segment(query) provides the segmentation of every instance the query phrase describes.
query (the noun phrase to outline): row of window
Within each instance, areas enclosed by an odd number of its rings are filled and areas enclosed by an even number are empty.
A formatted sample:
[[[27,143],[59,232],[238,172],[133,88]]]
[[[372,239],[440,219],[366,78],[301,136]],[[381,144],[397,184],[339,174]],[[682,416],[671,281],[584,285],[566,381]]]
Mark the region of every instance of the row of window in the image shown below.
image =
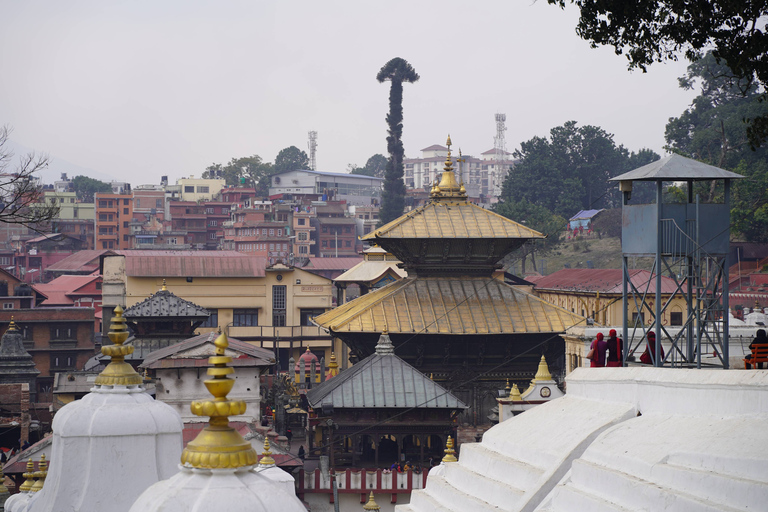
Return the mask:
[[[352,232],[352,228],[351,226],[341,227],[333,227],[323,226],[322,228],[322,232],[324,233],[337,234],[342,234],[342,230],[343,228],[343,232],[348,234]]]
[[[196,186],[198,187],[186,185],[188,186],[184,186],[184,192],[187,193],[195,193],[195,188],[197,189],[197,193],[201,193],[208,194],[210,190],[209,186]]]
[[[325,248],[335,248],[337,247],[336,242],[335,240],[323,240],[322,243],[322,247]],[[347,240],[345,241],[339,241],[338,246],[340,248],[342,247],[351,248],[351,241]]]

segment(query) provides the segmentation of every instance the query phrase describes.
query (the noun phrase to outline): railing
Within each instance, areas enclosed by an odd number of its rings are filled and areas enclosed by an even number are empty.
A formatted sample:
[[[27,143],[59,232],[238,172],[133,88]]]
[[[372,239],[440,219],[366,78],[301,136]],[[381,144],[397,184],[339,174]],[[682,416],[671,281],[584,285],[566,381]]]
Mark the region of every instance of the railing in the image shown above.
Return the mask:
[[[366,495],[371,492],[377,493],[410,494],[412,490],[423,489],[426,485],[428,471],[415,472],[410,470],[401,473],[380,469],[371,470],[361,469],[347,469],[342,471],[337,470],[335,475],[337,492],[349,494],[358,493],[362,495]],[[310,472],[300,471],[298,482],[298,494],[301,499],[305,493],[333,494],[332,480],[329,474],[325,474],[319,469]]]
[[[227,334],[235,338],[242,337],[254,337],[270,339],[275,339],[279,338],[283,341],[288,341],[292,339],[301,338],[330,339],[330,335],[323,330],[316,326],[287,326],[283,327],[265,326],[229,326]]]

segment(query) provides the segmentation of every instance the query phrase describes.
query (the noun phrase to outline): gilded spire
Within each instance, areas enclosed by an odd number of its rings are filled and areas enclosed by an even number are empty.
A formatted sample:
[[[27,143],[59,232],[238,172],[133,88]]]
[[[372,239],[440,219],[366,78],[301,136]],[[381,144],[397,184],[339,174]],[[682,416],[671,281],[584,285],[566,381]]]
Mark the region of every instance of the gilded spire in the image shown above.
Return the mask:
[[[162,284],[161,292],[162,291],[167,291],[167,285],[166,280],[164,277]]]
[[[25,492],[29,492],[31,488],[34,484],[34,463],[31,457],[28,460],[26,467],[26,471],[22,475],[26,480],[19,486],[19,491]]]
[[[328,365],[328,378],[336,376],[339,374],[338,365],[335,354],[333,351],[331,354],[330,361]]]
[[[14,320],[14,316],[11,316],[11,319],[8,327],[8,331],[18,331],[17,325],[16,325]]]
[[[512,401],[522,401],[523,399],[517,384],[514,384],[511,391],[510,395],[509,395]]]
[[[433,200],[444,198],[450,198],[452,199],[467,200],[466,190],[462,191],[463,186],[457,183],[453,168],[453,161],[452,161],[450,148],[451,144],[450,134],[447,139],[448,153],[445,162],[445,166],[440,183],[432,187],[430,195]]]
[[[456,453],[454,449],[454,442],[452,437],[448,435],[447,443],[446,441],[445,455],[442,460],[442,462],[457,462],[458,460],[455,455]]]
[[[4,483],[5,481],[5,476],[3,470],[2,472],[2,467],[0,467],[0,498],[1,496],[9,494],[9,490],[7,488]]]
[[[539,363],[538,370],[534,378],[533,382],[548,381],[553,380],[550,372],[544,355],[542,355]]]
[[[511,396],[511,389],[509,381],[509,379],[506,379],[506,386],[505,388],[506,392],[506,396],[509,397]]]
[[[34,472],[34,476],[36,480],[30,489],[30,492],[33,493],[40,491],[43,487],[48,472],[46,459],[43,453],[38,464],[38,471]]]
[[[265,435],[265,439],[263,447],[262,457],[259,461],[259,465],[270,466],[275,466],[276,464],[274,458],[272,458],[272,454],[270,448],[269,438]]]
[[[257,454],[251,446],[239,433],[229,426],[229,415],[239,415],[246,412],[246,404],[242,401],[229,401],[226,396],[231,390],[235,381],[227,377],[235,371],[226,365],[232,361],[231,357],[225,355],[228,342],[226,334],[222,333],[215,341],[216,355],[209,358],[210,367],[207,372],[211,378],[203,382],[215,399],[211,401],[191,402],[191,412],[198,416],[210,416],[209,425],[192,441],[188,443],[181,456],[182,464],[197,468],[235,468],[257,464]]]
[[[119,305],[114,309],[114,313],[108,334],[109,339],[115,344],[101,347],[102,354],[111,357],[111,361],[95,380],[95,385],[105,385],[109,386],[120,385],[138,385],[142,383],[142,377],[135,371],[131,365],[125,362],[125,357],[133,352],[133,346],[124,346],[123,343],[128,339],[129,335],[125,319],[122,315],[124,310]]]
[[[368,502],[363,506],[363,510],[370,511],[380,511],[380,507],[378,505],[375,501],[373,491],[371,491],[369,497]]]

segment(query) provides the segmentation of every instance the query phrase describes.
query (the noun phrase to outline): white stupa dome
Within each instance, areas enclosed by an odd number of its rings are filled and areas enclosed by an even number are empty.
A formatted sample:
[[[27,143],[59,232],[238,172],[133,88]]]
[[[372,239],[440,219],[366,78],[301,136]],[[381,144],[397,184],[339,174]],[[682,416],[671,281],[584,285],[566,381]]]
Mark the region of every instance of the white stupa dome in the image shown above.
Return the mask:
[[[130,508],[130,512],[186,512],[192,510],[225,510],[229,512],[306,512],[306,509],[291,489],[290,493],[284,483],[276,481],[255,470],[257,459],[256,452],[240,434],[229,426],[229,415],[243,414],[246,404],[240,401],[228,401],[226,397],[235,381],[226,377],[235,370],[227,365],[233,358],[224,355],[228,344],[226,335],[222,334],[215,340],[216,354],[208,359],[212,366],[208,370],[209,379],[203,382],[214,397],[213,401],[195,402],[191,404],[191,411],[197,416],[210,416],[209,425],[182,451],[180,471],[169,479],[154,484],[142,494]]]
[[[108,510],[112,512],[126,512],[138,496],[151,485],[174,474],[176,470],[176,462],[181,452],[183,424],[179,415],[169,406],[150,397],[141,386],[142,379],[124,359],[134,348],[121,345],[129,337],[121,309],[117,307],[108,337],[116,344],[103,347],[101,352],[112,357],[111,362],[96,379],[96,385],[88,395],[63,407],[54,418],[51,461],[44,487],[30,499],[27,511],[32,512],[69,512],[93,510]]]
[[[254,470],[261,475],[275,482],[287,492],[291,494],[295,494],[295,479],[285,471],[276,466],[275,460],[271,456],[270,446],[268,437],[265,436],[263,456]]]

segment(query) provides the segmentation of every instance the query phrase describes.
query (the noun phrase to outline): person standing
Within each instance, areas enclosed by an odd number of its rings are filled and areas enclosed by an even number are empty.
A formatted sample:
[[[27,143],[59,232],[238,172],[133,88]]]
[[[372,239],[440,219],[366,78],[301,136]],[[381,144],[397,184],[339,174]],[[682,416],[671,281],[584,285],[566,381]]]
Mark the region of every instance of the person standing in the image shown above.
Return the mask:
[[[655,359],[656,337],[655,333],[652,331],[647,332],[647,345],[646,349],[640,358],[640,362],[644,364],[653,364],[653,360]],[[664,351],[663,346],[660,346],[661,350],[661,360],[663,361],[665,355]]]
[[[617,332],[614,328],[609,331],[609,336],[607,342],[607,354],[606,367],[622,367],[623,340],[617,336]]]
[[[591,360],[590,367],[604,367],[606,359],[606,352],[608,344],[604,339],[604,335],[602,333],[598,333],[595,340],[594,339],[590,346],[590,351],[587,356]]]

